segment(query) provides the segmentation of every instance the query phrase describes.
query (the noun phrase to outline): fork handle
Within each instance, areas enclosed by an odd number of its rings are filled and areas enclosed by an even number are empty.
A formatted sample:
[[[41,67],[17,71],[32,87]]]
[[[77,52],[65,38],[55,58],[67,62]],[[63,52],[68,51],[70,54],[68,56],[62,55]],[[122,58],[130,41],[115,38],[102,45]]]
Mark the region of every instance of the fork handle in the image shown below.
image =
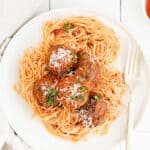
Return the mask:
[[[132,148],[133,140],[132,142],[133,138],[133,133],[134,119],[134,105],[132,101],[131,100],[128,104],[128,113],[127,128],[126,143],[126,150],[131,150]]]

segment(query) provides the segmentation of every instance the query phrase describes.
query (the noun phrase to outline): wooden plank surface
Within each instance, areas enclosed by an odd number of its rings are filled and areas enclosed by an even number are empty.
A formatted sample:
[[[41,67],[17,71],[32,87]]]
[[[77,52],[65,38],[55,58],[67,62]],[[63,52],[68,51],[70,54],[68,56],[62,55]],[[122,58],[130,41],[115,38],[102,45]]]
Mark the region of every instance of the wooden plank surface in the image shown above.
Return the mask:
[[[122,22],[129,31],[131,32],[141,45],[146,56],[148,56],[150,59],[150,52],[149,48],[150,48],[149,44],[150,38],[150,23],[148,23],[144,16],[144,6],[143,4],[144,0],[122,0]]]
[[[121,3],[121,19],[123,24],[130,32],[138,42],[141,46],[146,58],[150,60],[150,53],[149,48],[150,48],[149,44],[150,38],[150,24],[145,20],[144,15],[144,6],[143,4],[144,0],[122,0]],[[149,117],[150,111],[150,103],[149,101],[147,108],[146,108],[143,116],[138,126],[135,130],[134,133],[133,150],[139,150],[150,149],[150,141],[149,143],[150,135],[150,121]],[[121,150],[124,150],[125,146],[123,142],[121,145]]]
[[[126,28],[130,31],[141,46],[144,53],[146,57],[146,58],[150,60],[150,22],[149,25],[146,19],[145,21],[144,15],[144,11],[143,13],[144,8],[143,1],[145,0],[122,0],[122,22]],[[150,132],[150,121],[149,117],[150,111],[150,101],[146,109],[145,110],[144,115],[137,128],[136,129],[137,132],[140,131],[146,132]],[[148,90],[147,92],[149,92]],[[150,65],[150,62],[149,63]]]
[[[135,132],[133,137],[133,141],[132,148],[131,150],[149,150],[150,148],[150,144],[149,140],[150,138],[150,134],[146,132]],[[122,142],[121,145],[120,150],[125,150],[125,142]]]
[[[61,8],[85,8],[89,9],[98,10],[103,13],[104,13],[112,18],[119,20],[120,18],[120,0],[89,0],[91,1],[83,0],[50,0],[51,7],[52,9]]]
[[[50,7],[50,0],[43,0],[42,4],[41,5],[36,14],[37,15],[47,11],[49,11]]]

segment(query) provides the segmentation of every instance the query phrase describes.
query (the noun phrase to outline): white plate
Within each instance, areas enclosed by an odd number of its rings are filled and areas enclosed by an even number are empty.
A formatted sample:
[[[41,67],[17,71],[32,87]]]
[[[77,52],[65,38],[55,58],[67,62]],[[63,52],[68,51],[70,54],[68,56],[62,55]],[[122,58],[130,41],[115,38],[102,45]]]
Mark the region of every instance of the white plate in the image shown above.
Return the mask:
[[[32,118],[32,111],[26,103],[21,97],[14,92],[13,87],[14,83],[18,81],[19,61],[23,55],[25,49],[29,47],[34,45],[36,46],[41,39],[42,31],[42,26],[44,22],[50,20],[55,20],[64,17],[80,15],[89,16],[94,16],[98,19],[102,21],[109,26],[113,28],[116,32],[120,42],[120,51],[118,59],[116,64],[119,68],[123,70],[125,65],[126,57],[129,50],[135,48],[136,44],[131,35],[126,32],[120,24],[104,16],[98,12],[76,9],[61,9],[57,10],[53,10],[37,17],[28,22],[14,37],[11,42],[7,48],[1,64],[2,69],[1,84],[1,96],[3,107],[11,125],[23,140],[31,146],[36,149],[43,150],[49,150],[47,149],[57,150],[61,149],[68,150],[66,149],[73,150],[91,150],[94,146],[94,150],[100,150],[98,149],[106,150],[110,150],[114,145],[118,143],[123,139],[125,135],[126,117],[126,113],[122,114],[117,120],[112,123],[109,133],[105,136],[92,135],[88,137],[86,141],[82,141],[77,143],[70,142],[54,136],[48,133],[41,121],[37,118]],[[135,114],[136,126],[141,116],[141,115],[145,108],[149,95],[148,89],[150,89],[150,84],[146,81],[150,79],[149,78],[150,74],[146,65],[144,65],[143,76],[142,80],[139,81],[134,93],[135,105]],[[127,93],[123,100],[127,103]]]
[[[5,142],[8,137],[10,128],[7,120],[3,112],[0,110],[0,150],[1,150],[1,149]]]

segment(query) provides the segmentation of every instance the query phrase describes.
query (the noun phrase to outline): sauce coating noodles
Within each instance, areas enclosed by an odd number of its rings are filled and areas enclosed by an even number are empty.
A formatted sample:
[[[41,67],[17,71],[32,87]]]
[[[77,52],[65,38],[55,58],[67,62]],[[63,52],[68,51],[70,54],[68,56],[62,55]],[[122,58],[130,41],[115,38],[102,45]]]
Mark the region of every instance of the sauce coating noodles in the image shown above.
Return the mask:
[[[40,117],[43,122],[48,130],[52,133],[59,136],[69,140],[76,141],[80,140],[90,133],[96,133],[102,135],[107,133],[110,125],[120,114],[123,110],[124,106],[121,101],[122,97],[126,90],[126,85],[124,81],[123,74],[114,68],[110,67],[110,64],[117,58],[119,47],[119,43],[116,35],[113,30],[94,18],[78,16],[79,17],[71,17],[52,22],[46,22],[43,27],[43,35],[41,43],[37,47],[33,47],[25,51],[25,53],[21,61],[21,67],[19,73],[19,80],[14,87],[18,94],[22,96],[33,110],[35,115]],[[92,90],[93,93],[98,93],[98,95],[102,96],[105,104],[101,103],[103,106],[107,105],[107,111],[104,115],[100,123],[95,127],[91,128],[82,123],[79,123],[80,118],[78,114],[69,110],[63,105],[51,105],[48,107],[39,104],[35,98],[33,91],[34,83],[38,80],[45,76],[49,73],[47,69],[47,62],[50,50],[52,45],[64,45],[65,47],[69,47],[76,51],[83,50],[87,52],[93,58],[97,61],[100,67],[99,79],[96,84],[96,85]]]

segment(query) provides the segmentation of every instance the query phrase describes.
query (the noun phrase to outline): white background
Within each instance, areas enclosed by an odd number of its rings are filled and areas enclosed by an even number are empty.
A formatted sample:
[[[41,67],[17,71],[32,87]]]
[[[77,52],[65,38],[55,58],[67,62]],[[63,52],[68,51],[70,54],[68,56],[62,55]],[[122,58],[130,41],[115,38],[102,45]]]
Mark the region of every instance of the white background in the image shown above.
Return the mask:
[[[140,43],[146,57],[150,60],[150,31],[150,23],[147,22],[144,18],[143,12],[143,8],[144,6],[142,5],[144,0],[43,0],[42,4],[39,9],[36,15],[49,10],[59,8],[69,8],[73,7],[82,8],[91,8],[97,10],[104,13],[110,17],[121,22],[134,36],[139,42]],[[150,102],[149,104],[140,123],[134,132],[134,141],[133,150],[149,150],[150,148],[150,115],[149,117],[150,111]],[[124,150],[124,143],[121,143],[119,146],[114,149],[115,150]]]

